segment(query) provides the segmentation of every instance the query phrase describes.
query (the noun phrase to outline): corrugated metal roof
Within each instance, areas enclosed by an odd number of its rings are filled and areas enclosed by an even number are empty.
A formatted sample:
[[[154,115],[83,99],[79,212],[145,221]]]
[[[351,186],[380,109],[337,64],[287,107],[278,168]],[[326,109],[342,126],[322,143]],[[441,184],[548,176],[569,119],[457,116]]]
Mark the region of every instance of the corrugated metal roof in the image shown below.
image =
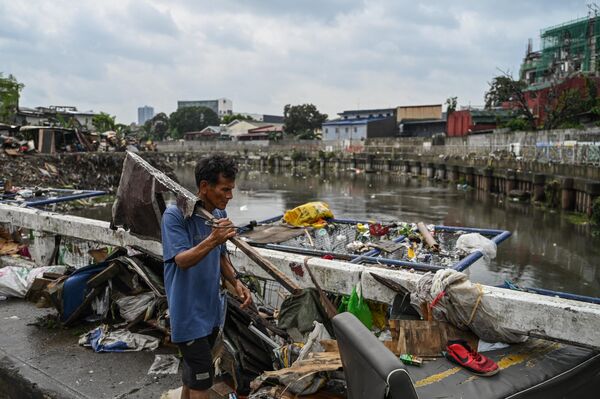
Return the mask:
[[[375,118],[371,118],[349,119],[338,119],[330,121],[325,122],[322,124],[323,126],[346,125],[359,125],[366,124],[371,122],[380,121],[388,119],[393,119],[393,117],[379,117]]]

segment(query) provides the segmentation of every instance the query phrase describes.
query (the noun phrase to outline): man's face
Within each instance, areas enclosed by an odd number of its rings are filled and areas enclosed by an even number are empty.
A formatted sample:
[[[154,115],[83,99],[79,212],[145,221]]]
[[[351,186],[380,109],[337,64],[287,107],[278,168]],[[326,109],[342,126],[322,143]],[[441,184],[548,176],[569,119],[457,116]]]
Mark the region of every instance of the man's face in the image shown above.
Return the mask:
[[[199,189],[200,198],[204,201],[205,210],[212,211],[216,208],[221,210],[225,209],[228,203],[233,197],[233,190],[235,186],[235,180],[225,178],[220,174],[218,181],[215,185],[211,185],[208,181],[201,181]]]

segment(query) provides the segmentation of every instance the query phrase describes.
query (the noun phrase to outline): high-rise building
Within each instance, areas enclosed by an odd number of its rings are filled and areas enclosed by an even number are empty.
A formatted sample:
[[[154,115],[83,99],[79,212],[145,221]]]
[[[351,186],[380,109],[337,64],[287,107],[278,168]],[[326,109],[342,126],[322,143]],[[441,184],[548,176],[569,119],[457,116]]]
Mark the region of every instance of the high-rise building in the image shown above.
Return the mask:
[[[232,114],[232,101],[228,99],[224,98],[218,98],[220,99],[210,100],[184,101],[178,101],[178,109],[189,107],[206,107],[212,110],[220,117]]]
[[[154,116],[154,111],[153,107],[147,105],[142,107],[138,107],[138,125],[142,125],[147,121],[153,118]]]

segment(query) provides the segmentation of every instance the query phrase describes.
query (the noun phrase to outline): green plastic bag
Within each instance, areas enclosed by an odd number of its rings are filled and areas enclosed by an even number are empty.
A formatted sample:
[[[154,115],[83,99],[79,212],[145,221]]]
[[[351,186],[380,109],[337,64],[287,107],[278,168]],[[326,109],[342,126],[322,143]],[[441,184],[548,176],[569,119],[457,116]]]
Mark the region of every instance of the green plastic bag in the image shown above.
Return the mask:
[[[347,311],[351,313],[355,316],[371,331],[373,321],[372,320],[372,315],[368,305],[364,300],[362,296],[360,283],[355,287],[354,287],[348,302]]]

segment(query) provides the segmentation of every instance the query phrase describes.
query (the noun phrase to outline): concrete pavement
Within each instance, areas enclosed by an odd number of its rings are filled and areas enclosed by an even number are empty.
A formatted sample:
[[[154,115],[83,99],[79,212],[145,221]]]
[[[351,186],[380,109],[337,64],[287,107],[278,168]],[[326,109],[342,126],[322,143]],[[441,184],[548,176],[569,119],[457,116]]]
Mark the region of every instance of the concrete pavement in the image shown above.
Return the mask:
[[[31,325],[40,317],[57,311],[53,309],[38,309],[31,303],[21,300],[9,298],[0,302],[0,399],[49,398],[160,398],[162,393],[181,385],[179,374],[156,376],[147,374],[156,354],[175,353],[175,349],[162,347],[154,352],[96,353],[91,349],[78,346],[79,335],[90,330],[94,324],[82,324],[68,329],[41,327]]]

